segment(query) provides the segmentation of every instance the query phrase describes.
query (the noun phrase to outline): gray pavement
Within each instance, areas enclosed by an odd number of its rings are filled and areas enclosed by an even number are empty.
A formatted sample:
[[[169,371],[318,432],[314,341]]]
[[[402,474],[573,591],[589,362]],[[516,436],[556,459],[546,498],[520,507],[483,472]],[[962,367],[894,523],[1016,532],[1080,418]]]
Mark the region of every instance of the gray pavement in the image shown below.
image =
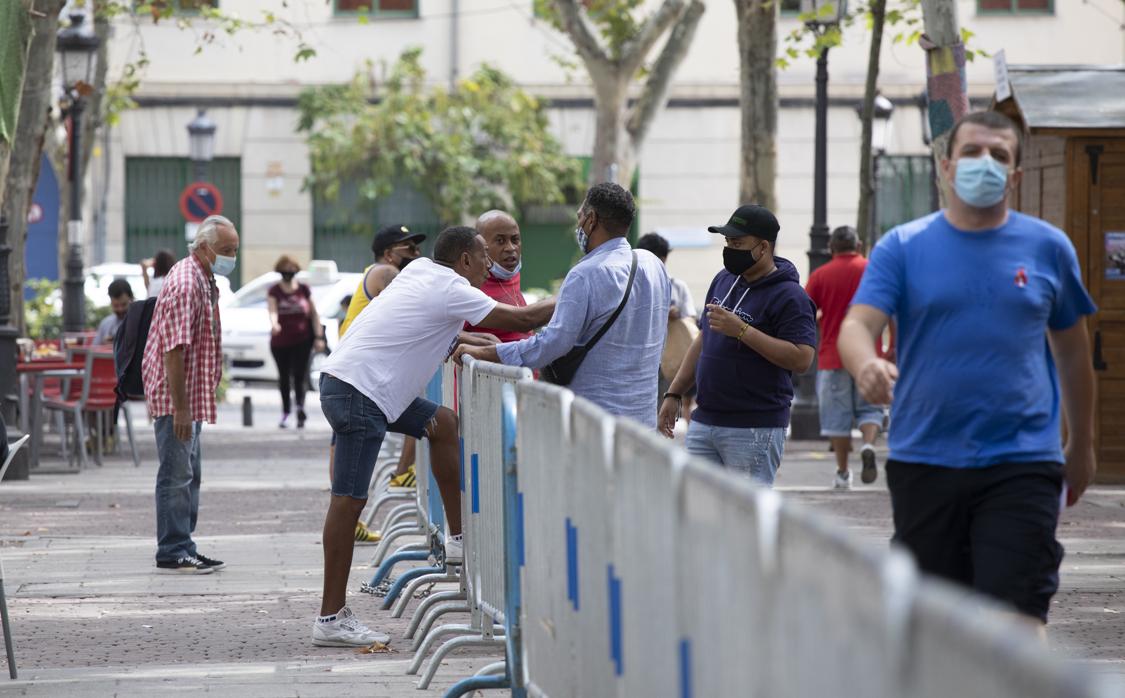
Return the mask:
[[[415,678],[402,674],[412,655],[401,637],[407,623],[379,610],[375,598],[356,592],[361,581],[369,579],[371,547],[357,548],[349,601],[365,620],[393,636],[389,654],[360,654],[353,650],[312,647],[309,637],[321,585],[320,528],[327,502],[326,447],[329,432],[317,408],[304,432],[276,429],[277,397],[270,389],[233,390],[216,426],[205,428],[203,488],[197,537],[202,553],[228,561],[228,569],[206,576],[157,575],[153,566],[155,446],[144,416],[136,411],[142,466],[136,469],[123,454],[78,475],[34,475],[30,481],[0,484],[0,554],[4,561],[20,681],[6,682],[6,666],[0,668],[0,695],[139,696],[184,692],[242,696],[415,696]],[[1062,588],[1054,603],[1050,633],[1052,647],[1125,681],[1125,569],[1125,488],[1099,487],[1062,518],[1060,534],[1067,549]],[[883,481],[845,493],[830,492],[832,459],[822,443],[790,442],[777,486],[786,496],[833,515],[873,546],[885,546],[890,532],[890,508]],[[489,663],[499,654],[477,651],[454,656],[439,672],[432,694]],[[241,397],[251,394],[255,408],[255,428],[241,428]]]

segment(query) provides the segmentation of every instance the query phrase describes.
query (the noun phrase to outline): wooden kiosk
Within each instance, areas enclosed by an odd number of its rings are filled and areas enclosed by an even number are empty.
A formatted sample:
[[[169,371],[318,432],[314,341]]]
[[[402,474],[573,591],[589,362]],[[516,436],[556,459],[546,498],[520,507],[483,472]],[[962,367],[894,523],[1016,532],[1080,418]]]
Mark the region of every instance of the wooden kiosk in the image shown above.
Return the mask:
[[[1097,482],[1125,483],[1125,67],[1073,66],[1009,66],[1008,71],[1010,94],[992,105],[1024,127],[1023,179],[1014,208],[1045,220],[1065,231],[1076,247],[1084,281],[1099,310],[1088,322],[1098,391],[1096,426]]]

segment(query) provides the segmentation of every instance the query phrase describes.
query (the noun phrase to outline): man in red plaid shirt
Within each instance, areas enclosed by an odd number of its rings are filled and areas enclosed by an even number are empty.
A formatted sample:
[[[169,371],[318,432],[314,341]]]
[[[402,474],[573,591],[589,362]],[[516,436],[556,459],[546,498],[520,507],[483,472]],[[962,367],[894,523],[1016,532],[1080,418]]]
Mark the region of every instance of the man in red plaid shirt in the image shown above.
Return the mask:
[[[154,424],[159,460],[156,489],[157,539],[156,563],[159,572],[207,574],[223,567],[224,563],[199,554],[192,538],[198,512],[201,477],[200,433],[203,421],[216,422],[215,392],[221,377],[221,333],[217,304],[218,292],[213,275],[228,275],[235,266],[240,239],[232,222],[221,216],[211,216],[202,222],[190,247],[191,255],[174,265],[167,275],[153,314],[142,364],[142,371],[147,405]]]

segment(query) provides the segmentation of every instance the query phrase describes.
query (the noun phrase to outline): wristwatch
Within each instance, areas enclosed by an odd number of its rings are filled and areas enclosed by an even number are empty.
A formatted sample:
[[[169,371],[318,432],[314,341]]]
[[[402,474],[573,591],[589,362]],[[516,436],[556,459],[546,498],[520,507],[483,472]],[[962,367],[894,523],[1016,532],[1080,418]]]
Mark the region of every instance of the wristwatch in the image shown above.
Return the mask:
[[[682,403],[683,398],[680,394],[669,392],[663,394],[663,399],[673,398]]]

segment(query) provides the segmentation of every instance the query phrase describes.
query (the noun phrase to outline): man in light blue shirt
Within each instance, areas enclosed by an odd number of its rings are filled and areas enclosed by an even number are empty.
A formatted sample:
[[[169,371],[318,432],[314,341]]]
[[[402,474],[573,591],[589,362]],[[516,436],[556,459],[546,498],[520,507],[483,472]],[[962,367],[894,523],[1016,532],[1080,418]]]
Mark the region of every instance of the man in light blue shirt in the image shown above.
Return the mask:
[[[625,237],[636,213],[632,194],[615,183],[601,183],[591,188],[578,212],[577,243],[586,255],[568,272],[559,293],[551,323],[538,334],[524,340],[485,347],[459,346],[456,357],[467,354],[477,359],[540,369],[569,352],[573,347],[587,344],[611,317],[625,295],[634,253]],[[647,250],[637,250],[637,268],[628,302],[609,330],[587,354],[568,388],[614,415],[629,417],[651,427],[656,426],[658,371],[666,333],[671,290],[668,277],[662,262]]]

